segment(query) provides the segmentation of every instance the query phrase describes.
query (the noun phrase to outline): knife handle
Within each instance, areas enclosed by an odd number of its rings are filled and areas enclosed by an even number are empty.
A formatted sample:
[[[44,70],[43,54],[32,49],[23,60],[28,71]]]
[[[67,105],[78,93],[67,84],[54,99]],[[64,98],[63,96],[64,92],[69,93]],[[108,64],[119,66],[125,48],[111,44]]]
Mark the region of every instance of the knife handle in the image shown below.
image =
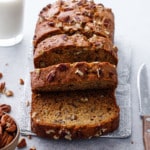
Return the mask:
[[[144,139],[145,150],[150,150],[150,116],[143,116],[143,139],[144,137],[143,141]]]

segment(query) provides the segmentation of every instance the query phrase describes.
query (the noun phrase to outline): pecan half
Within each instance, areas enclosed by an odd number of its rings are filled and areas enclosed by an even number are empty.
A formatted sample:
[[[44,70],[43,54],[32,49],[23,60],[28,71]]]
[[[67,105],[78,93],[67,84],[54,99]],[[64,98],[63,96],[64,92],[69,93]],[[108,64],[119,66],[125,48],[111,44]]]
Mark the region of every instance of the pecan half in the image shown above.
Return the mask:
[[[67,65],[63,64],[59,64],[58,69],[61,71],[66,71],[68,69]]]
[[[21,77],[19,81],[20,85],[24,85],[24,81]]]
[[[11,111],[11,106],[6,104],[0,104],[0,111],[8,113]]]
[[[50,71],[47,77],[47,81],[51,82],[52,81],[54,80],[56,73],[56,72],[57,71],[54,70]]]
[[[18,143],[17,147],[19,148],[23,148],[26,147],[27,144],[25,138],[21,138]]]
[[[2,116],[1,119],[1,124],[7,132],[11,132],[11,133],[16,131],[17,129],[16,123],[14,121],[9,115],[6,114]]]

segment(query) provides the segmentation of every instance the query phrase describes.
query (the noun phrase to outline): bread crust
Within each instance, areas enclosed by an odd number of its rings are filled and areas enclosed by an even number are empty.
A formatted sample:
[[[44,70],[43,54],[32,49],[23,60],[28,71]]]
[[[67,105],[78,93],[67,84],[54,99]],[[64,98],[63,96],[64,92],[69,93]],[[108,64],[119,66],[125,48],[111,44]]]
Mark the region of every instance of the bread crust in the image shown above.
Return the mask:
[[[93,62],[89,63],[85,62],[77,62],[72,64],[70,63],[63,63],[56,65],[50,66],[46,68],[36,69],[32,72],[31,73],[31,83],[32,91],[44,91],[42,92],[51,91],[64,91],[77,90],[98,89],[115,89],[117,86],[117,75],[116,66],[111,64],[107,62]]]

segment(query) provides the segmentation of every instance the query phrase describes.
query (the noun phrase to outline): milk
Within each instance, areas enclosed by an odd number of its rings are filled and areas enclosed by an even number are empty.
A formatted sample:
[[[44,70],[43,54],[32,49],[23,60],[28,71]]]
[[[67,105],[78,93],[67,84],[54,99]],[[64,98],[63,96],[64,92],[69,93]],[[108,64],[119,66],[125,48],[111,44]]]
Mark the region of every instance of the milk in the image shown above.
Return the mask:
[[[23,34],[22,36],[23,22],[23,16],[24,4],[24,0],[0,0],[0,46],[8,46],[13,45],[21,41]]]

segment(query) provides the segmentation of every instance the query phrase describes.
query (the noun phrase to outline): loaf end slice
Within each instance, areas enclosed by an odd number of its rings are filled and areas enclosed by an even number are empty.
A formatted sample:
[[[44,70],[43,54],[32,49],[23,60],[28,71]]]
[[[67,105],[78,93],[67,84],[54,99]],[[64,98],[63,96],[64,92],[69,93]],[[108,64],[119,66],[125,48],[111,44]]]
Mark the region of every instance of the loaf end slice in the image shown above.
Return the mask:
[[[38,135],[38,136],[43,137],[55,139],[65,139],[69,140],[86,138],[97,137],[113,131],[117,129],[119,125],[119,108],[116,103],[116,100],[114,95],[114,91],[101,91],[98,90],[94,91],[83,91],[56,93],[39,94],[33,93],[32,95],[31,118],[31,125],[32,131]]]

